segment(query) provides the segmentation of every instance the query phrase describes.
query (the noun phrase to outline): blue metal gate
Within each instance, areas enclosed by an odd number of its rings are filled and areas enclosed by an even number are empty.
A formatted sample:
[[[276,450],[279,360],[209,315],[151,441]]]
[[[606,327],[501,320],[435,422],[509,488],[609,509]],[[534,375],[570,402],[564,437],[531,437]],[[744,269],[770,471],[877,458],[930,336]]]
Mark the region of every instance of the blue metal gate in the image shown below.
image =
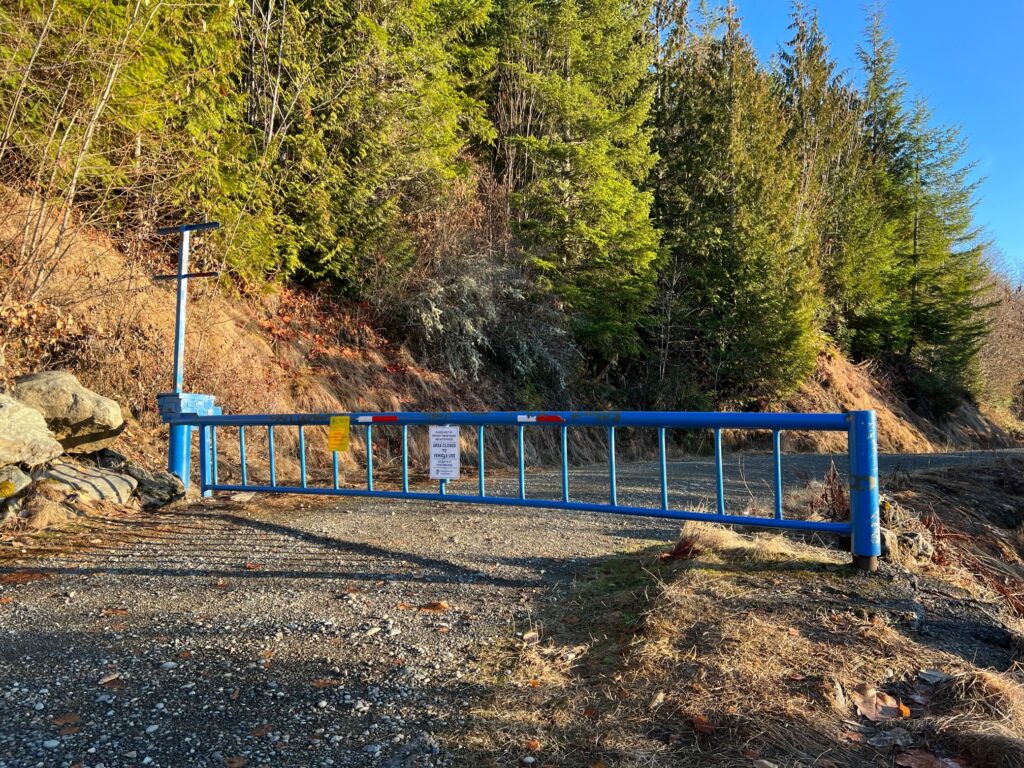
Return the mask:
[[[205,496],[219,490],[367,497],[563,509],[774,528],[850,536],[855,566],[872,570],[880,553],[879,502],[875,415],[872,410],[836,414],[758,413],[621,412],[380,413],[220,415],[210,399],[194,401],[207,407],[207,415],[165,412],[165,419],[171,426],[199,432],[200,487]],[[814,521],[785,518],[783,512],[781,432],[794,430],[846,432],[849,448],[850,520],[842,522]],[[476,431],[476,493],[449,493],[446,480],[440,480],[436,491],[409,488],[409,428],[433,425],[469,427]],[[773,438],[773,515],[762,517],[732,514],[726,512],[722,450],[722,430],[770,430]],[[670,508],[666,452],[667,430],[711,430],[714,446],[716,513]],[[331,477],[324,483],[311,483],[307,466],[306,428],[327,425],[338,415],[346,416],[353,428],[365,430],[365,488],[341,487],[337,451],[331,457]],[[615,441],[617,428],[648,428],[657,431],[660,504],[651,507],[619,504]],[[602,503],[573,500],[570,493],[568,443],[569,429],[590,427],[607,430],[608,500]],[[553,500],[528,496],[524,442],[528,429],[558,429],[561,447],[561,497]],[[486,427],[516,427],[518,447],[518,493],[513,496],[488,493],[484,444]],[[374,429],[390,428],[401,430],[401,490],[385,490],[375,487],[373,456]],[[298,432],[299,484],[278,482],[275,452],[275,430],[294,428]],[[225,428],[237,428],[241,481],[227,484],[218,478],[217,434]],[[269,483],[250,483],[245,436],[254,429],[265,430],[268,452]]]

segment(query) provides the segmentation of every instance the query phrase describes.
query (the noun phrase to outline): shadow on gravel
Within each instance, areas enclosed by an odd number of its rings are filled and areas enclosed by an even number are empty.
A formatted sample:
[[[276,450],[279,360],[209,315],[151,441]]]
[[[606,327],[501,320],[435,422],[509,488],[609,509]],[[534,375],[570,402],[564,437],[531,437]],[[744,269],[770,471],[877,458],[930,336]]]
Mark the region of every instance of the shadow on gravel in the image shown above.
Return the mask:
[[[160,549],[134,553],[136,563],[108,562],[78,566],[73,565],[37,566],[32,570],[46,574],[102,574],[127,576],[214,577],[253,580],[278,579],[305,579],[359,581],[374,581],[384,578],[398,582],[433,583],[470,583],[516,589],[535,588],[545,583],[540,579],[497,576],[444,559],[428,557],[410,552],[318,534],[287,525],[225,512],[194,512],[185,510],[161,513],[162,520],[172,519],[183,525],[170,530],[154,531],[153,520],[111,520],[112,526],[143,531],[145,541]],[[247,529],[256,533],[306,545],[303,549],[274,547],[272,540],[261,542],[262,559],[271,558],[271,562],[252,563],[255,553],[250,543],[231,536],[238,529]],[[339,554],[374,560],[375,566],[360,570],[353,562],[339,563],[336,568],[329,565]],[[179,544],[190,540],[201,542],[202,548],[191,557],[182,554]],[[0,574],[17,571],[22,567],[0,566]],[[275,566],[275,561],[284,561],[292,567]],[[208,526],[211,522],[223,524],[212,531]]]

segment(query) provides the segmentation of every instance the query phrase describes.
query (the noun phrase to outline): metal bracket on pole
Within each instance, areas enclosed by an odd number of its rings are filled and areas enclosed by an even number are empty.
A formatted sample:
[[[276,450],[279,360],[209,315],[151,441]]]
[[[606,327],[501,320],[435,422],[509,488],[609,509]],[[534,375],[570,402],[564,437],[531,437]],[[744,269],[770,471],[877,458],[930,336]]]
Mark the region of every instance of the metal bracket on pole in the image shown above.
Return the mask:
[[[180,234],[179,255],[176,274],[156,276],[156,280],[177,280],[177,289],[172,392],[158,395],[158,406],[163,420],[167,421],[169,417],[186,413],[209,415],[215,407],[213,395],[197,395],[184,392],[184,365],[188,278],[193,277],[215,277],[220,274],[216,272],[189,273],[190,233],[220,228],[219,222],[201,222],[157,229],[157,235]],[[185,488],[189,488],[191,439],[191,427],[174,423],[170,429],[168,452],[168,471],[177,476],[182,482]]]

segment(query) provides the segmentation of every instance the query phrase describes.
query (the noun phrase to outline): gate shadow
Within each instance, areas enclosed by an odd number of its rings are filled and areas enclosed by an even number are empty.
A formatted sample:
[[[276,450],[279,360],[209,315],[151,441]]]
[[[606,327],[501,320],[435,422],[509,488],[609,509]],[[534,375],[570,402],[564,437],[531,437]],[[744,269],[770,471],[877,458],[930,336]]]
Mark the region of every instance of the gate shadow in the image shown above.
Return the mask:
[[[217,577],[246,580],[289,579],[313,579],[337,581],[387,581],[417,583],[470,583],[516,589],[536,588],[546,584],[542,579],[509,577],[491,574],[447,559],[320,534],[281,523],[257,519],[225,511],[201,511],[176,510],[163,512],[155,518],[106,520],[109,527],[139,531],[139,539],[158,548],[150,551],[133,550],[134,558],[156,560],[132,566],[119,562],[105,562],[89,565],[31,565],[31,570],[46,574],[153,576],[201,578]],[[269,553],[256,553],[243,542],[230,541],[227,527],[211,532],[191,523],[195,521],[242,528],[308,545],[307,550],[274,552],[273,544],[265,545]],[[324,557],[341,554],[375,561],[375,565],[364,570],[322,567]],[[207,564],[197,565],[174,561],[182,556],[177,545],[202,538],[202,552],[194,558]],[[281,555],[298,567],[284,568],[259,562],[258,567],[249,567],[252,557]],[[171,531],[154,529],[154,525],[169,518],[183,524]],[[0,574],[23,570],[25,566],[0,566]],[[98,549],[104,553],[117,553],[110,549]],[[426,571],[413,574],[412,569]]]

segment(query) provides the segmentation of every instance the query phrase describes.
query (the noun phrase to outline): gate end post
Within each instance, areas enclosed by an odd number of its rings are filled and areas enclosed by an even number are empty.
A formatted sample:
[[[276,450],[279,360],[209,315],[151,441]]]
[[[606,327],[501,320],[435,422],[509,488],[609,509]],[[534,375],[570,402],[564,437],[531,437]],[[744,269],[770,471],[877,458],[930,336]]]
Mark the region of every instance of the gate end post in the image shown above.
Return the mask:
[[[191,436],[191,426],[180,424],[170,425],[170,430],[168,450],[168,472],[176,476],[182,483],[185,490],[189,490],[190,470]]]
[[[881,550],[876,416],[874,411],[852,411],[848,415],[850,506],[850,514],[852,531],[851,548],[854,568],[865,571],[876,571]]]

